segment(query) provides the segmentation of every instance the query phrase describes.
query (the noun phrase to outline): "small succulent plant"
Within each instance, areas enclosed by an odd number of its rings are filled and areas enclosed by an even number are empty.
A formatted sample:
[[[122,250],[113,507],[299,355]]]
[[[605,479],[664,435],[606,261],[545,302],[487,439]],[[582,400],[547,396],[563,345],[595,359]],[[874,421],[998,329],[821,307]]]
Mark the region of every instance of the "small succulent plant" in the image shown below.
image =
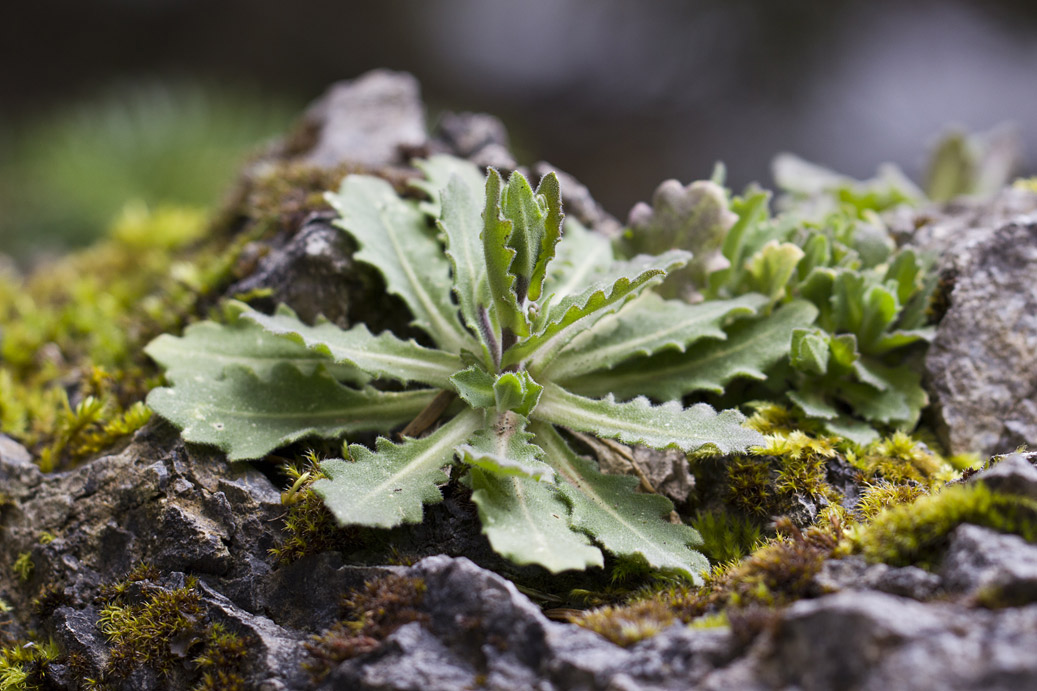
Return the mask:
[[[180,428],[185,440],[219,446],[233,460],[258,459],[280,446],[311,436],[334,438],[359,432],[387,433],[408,422],[398,442],[381,436],[373,449],[353,443],[343,458],[323,461],[325,477],[312,485],[341,524],[389,527],[423,520],[423,505],[439,501],[448,465],[472,490],[486,536],[496,551],[519,564],[539,564],[553,572],[604,565],[603,551],[695,577],[709,565],[699,552],[700,538],[691,527],[667,522],[673,505],[660,495],[634,493],[635,478],[602,474],[594,462],[577,454],[566,440],[565,429],[653,447],[737,453],[764,441],[735,409],[718,412],[702,402],[686,408],[678,399],[655,405],[646,396],[665,401],[675,384],[671,376],[637,377],[638,391],[631,390],[628,363],[658,356],[700,365],[694,375],[709,388],[720,388],[732,372],[756,371],[787,353],[792,328],[812,322],[816,308],[800,300],[776,309],[749,347],[723,349],[728,331],[774,305],[768,296],[752,293],[695,304],[661,297],[648,289],[691,261],[691,253],[679,249],[617,261],[610,241],[563,217],[559,181],[553,173],[542,177],[536,190],[516,172],[505,182],[493,168],[485,175],[469,162],[442,156],[423,161],[425,202],[403,199],[381,178],[350,174],[328,199],[340,216],[335,223],[357,241],[356,259],[380,269],[388,290],[403,300],[434,349],[386,332],[374,336],[363,323],[346,330],[326,321],[307,326],[284,306],[271,316],[236,303],[228,323],[202,322],[178,337],[165,335],[150,343],[146,352],[165,368],[169,386],[150,392],[148,405]]]

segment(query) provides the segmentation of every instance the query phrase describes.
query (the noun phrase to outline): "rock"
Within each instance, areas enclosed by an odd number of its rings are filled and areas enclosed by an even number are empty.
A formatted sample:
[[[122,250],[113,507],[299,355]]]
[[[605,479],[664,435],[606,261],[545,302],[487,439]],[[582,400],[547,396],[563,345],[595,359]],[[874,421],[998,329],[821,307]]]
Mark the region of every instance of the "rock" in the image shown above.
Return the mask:
[[[953,453],[975,451],[985,455],[1013,450],[1020,444],[1037,442],[1037,286],[1032,277],[1037,274],[1037,215],[1021,216],[1005,223],[996,200],[986,216],[970,207],[961,213],[973,222],[957,237],[945,229],[962,227],[961,221],[923,225],[915,237],[923,249],[943,249],[939,265],[941,278],[949,287],[946,293],[947,308],[925,360],[927,386],[939,420],[942,440]],[[1005,195],[1015,202],[1029,201],[1037,209],[1037,202],[1013,192]]]
[[[467,158],[481,167],[491,166],[503,170],[514,170],[518,165],[511,152],[506,128],[498,118],[486,114],[470,113],[447,113],[442,116],[436,131],[437,138],[455,155]]]
[[[345,329],[357,322],[364,322],[376,333],[393,326],[412,337],[419,334],[405,331],[410,318],[405,304],[385,291],[384,284],[376,269],[353,260],[354,244],[348,235],[331,224],[335,214],[317,214],[310,216],[295,236],[282,247],[273,249],[260,260],[255,272],[232,286],[225,293],[230,296],[269,289],[270,295],[251,300],[252,306],[271,312],[279,304],[289,305],[305,322],[312,323],[321,315]]]
[[[963,524],[955,530],[940,568],[940,573],[948,590],[981,600],[984,604],[1001,606],[1037,602],[1037,547],[1014,535],[1006,535],[975,525]]]
[[[315,165],[330,168],[346,163],[372,168],[405,165],[410,158],[409,150],[422,146],[426,140],[424,109],[417,80],[409,74],[380,70],[375,70],[355,79],[336,83],[303,114],[303,138],[309,146],[302,146],[302,160]]]
[[[1037,501],[1037,470],[1034,466],[1034,460],[1037,460],[1037,453],[1014,453],[1006,456],[993,466],[973,476],[969,481],[981,481],[997,492],[1024,496]]]
[[[939,577],[920,568],[912,566],[904,567],[894,567],[884,564],[869,564],[861,557],[852,556],[845,558],[826,561],[814,580],[821,592],[837,592],[845,590],[872,590],[920,601],[929,600],[937,594],[941,586],[941,581]]]

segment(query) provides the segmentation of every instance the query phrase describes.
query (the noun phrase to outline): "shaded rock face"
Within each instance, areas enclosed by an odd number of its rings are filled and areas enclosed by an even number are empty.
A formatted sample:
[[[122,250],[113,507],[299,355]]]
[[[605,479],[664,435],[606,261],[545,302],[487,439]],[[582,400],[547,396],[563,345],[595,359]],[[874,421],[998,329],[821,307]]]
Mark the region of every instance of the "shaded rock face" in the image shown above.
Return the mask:
[[[982,207],[972,204],[948,205],[942,215],[918,217],[924,224],[916,233],[913,242],[925,250],[942,252],[938,267],[944,286],[947,307],[925,360],[927,386],[937,414],[944,444],[954,453],[976,451],[983,455],[1009,452],[1021,444],[1037,444],[1037,285],[1032,278],[1037,274],[1037,195],[1012,189]]]

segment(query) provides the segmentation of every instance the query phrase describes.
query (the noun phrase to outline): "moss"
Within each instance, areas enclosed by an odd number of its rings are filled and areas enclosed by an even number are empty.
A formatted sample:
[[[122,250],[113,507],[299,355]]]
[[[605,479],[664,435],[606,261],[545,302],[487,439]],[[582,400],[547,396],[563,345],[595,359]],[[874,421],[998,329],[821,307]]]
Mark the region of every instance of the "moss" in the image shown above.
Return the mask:
[[[897,432],[891,436],[872,443],[857,452],[848,455],[848,460],[855,466],[864,471],[869,478],[882,478],[893,483],[918,483],[928,486],[942,484],[953,477],[953,468],[926,445],[902,432]]]
[[[283,521],[282,530],[283,540],[269,552],[282,564],[288,564],[310,554],[316,554],[327,551],[354,547],[359,539],[361,530],[354,528],[340,528],[321,498],[310,489],[314,482],[326,477],[319,467],[319,460],[315,453],[309,452],[304,461],[298,464],[286,464],[282,469],[292,483],[282,495],[282,502],[287,508]]]
[[[180,658],[173,650],[174,642],[181,643],[185,640],[202,640],[206,628],[203,621],[204,609],[196,581],[189,579],[184,587],[170,590],[152,586],[143,589],[147,594],[140,603],[124,603],[121,596],[106,604],[100,611],[98,626],[111,646],[106,675],[123,676],[135,667],[144,665],[166,675]]]
[[[698,512],[691,522],[691,526],[701,535],[704,544],[699,548],[713,563],[735,561],[749,554],[762,539],[762,530],[758,524],[739,514],[722,510]]]
[[[54,642],[40,643],[32,641],[18,641],[0,648],[0,691],[34,691],[52,687],[47,681],[46,674],[48,665],[58,659],[60,651]]]
[[[872,519],[884,510],[902,504],[910,503],[927,494],[928,490],[922,485],[917,483],[897,484],[882,480],[876,483],[866,485],[854,509],[859,516],[866,521]]]
[[[868,560],[897,566],[916,565],[931,567],[935,564],[947,542],[949,534],[961,523],[971,523],[1002,532],[1016,534],[1031,542],[1037,542],[1037,501],[1025,497],[994,492],[981,482],[968,485],[947,486],[937,493],[920,497],[913,502],[888,509],[877,515],[870,523],[856,527],[851,536],[852,550],[865,556]]]
[[[222,624],[213,623],[206,632],[204,648],[201,653],[194,659],[194,663],[202,673],[201,680],[194,686],[193,691],[244,691],[246,686],[243,674],[244,664],[248,656],[249,638],[228,631]]]
[[[376,649],[386,637],[405,624],[413,622],[426,622],[429,616],[421,609],[425,591],[424,581],[419,578],[390,574],[366,582],[363,589],[353,594],[344,601],[346,617],[323,634],[305,645],[311,659],[305,666],[316,681],[323,678],[337,663]]]
[[[30,579],[35,568],[30,552],[21,552],[16,558],[12,566],[14,573],[24,582]]]
[[[674,609],[662,600],[644,599],[627,605],[617,606],[608,606],[574,615],[569,618],[571,622],[593,631],[620,646],[627,647],[643,640],[654,636],[672,625],[678,620]]]

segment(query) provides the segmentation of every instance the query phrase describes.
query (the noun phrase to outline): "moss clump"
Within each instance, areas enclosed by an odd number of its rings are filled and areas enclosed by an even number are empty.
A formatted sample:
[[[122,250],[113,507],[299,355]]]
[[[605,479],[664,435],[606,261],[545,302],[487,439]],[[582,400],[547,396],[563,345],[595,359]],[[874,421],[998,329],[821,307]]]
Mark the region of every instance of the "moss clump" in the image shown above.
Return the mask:
[[[934,494],[922,496],[911,503],[899,505],[879,513],[871,522],[857,527],[851,535],[852,550],[875,562],[882,562],[896,566],[916,565],[933,567],[946,544],[949,534],[961,523],[971,523],[1002,532],[1016,534],[1031,542],[1037,542],[1037,501],[1025,497],[994,492],[982,483],[949,486]]]
[[[379,646],[383,640],[401,626],[411,622],[427,622],[429,617],[421,608],[425,592],[425,585],[423,579],[392,574],[367,581],[363,589],[348,597],[344,602],[345,618],[305,646],[312,659],[305,665],[315,680],[321,679],[340,662],[373,650]]]
[[[644,599],[626,605],[616,606],[607,606],[569,616],[569,621],[591,630],[620,646],[627,647],[645,639],[653,637],[678,621],[677,615],[667,602],[656,599]]]
[[[870,478],[881,478],[893,483],[918,483],[928,487],[945,482],[953,476],[953,469],[944,460],[925,445],[902,432],[896,432],[891,436],[869,444],[858,452],[848,454],[848,460]]]
[[[147,594],[142,601],[135,603],[123,603],[120,596],[102,608],[99,616],[98,627],[112,645],[106,675],[124,676],[131,668],[143,665],[148,666],[163,674],[168,674],[179,658],[172,649],[175,640],[202,639],[205,630],[201,594],[194,579],[189,579],[184,587],[171,590],[154,587],[145,589]]]
[[[283,539],[279,545],[271,549],[270,553],[282,564],[288,564],[311,554],[355,547],[360,535],[359,528],[341,528],[320,497],[310,489],[313,483],[327,476],[320,470],[318,456],[312,451],[307,454],[303,463],[295,464],[286,464],[281,468],[292,484],[282,494],[282,503],[287,507],[282,528]]]
[[[0,647],[0,691],[35,691],[51,687],[48,683],[46,675],[48,665],[58,659],[60,652],[55,642],[40,643],[28,641],[19,641]]]
[[[12,565],[13,572],[24,582],[30,579],[35,568],[30,552],[21,552],[16,558]]]
[[[722,563],[735,561],[745,556],[758,546],[762,538],[762,528],[750,519],[737,513],[722,511],[699,511],[691,522],[691,526],[698,531],[704,542],[699,549],[714,563]]]
[[[244,678],[240,672],[248,656],[249,639],[228,631],[221,623],[213,623],[206,632],[203,651],[194,659],[194,663],[202,673],[200,681],[194,686],[193,691],[244,691],[246,687]]]

